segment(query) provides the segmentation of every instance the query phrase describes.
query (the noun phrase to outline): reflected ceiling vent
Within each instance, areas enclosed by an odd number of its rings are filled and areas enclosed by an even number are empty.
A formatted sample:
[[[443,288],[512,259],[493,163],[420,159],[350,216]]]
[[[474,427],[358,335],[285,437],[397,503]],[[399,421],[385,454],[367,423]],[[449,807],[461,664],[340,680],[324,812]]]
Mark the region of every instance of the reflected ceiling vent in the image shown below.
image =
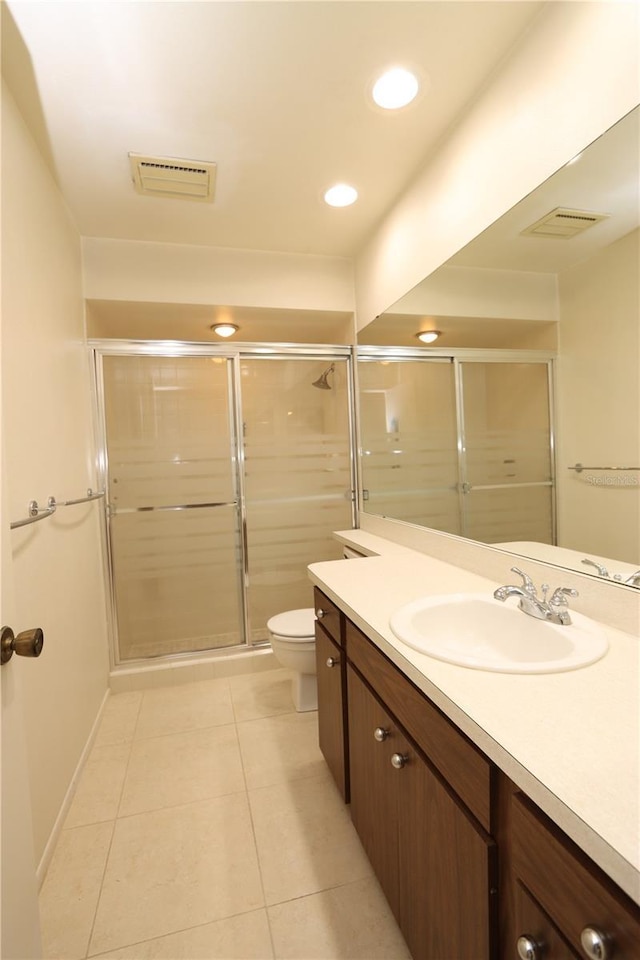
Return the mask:
[[[152,157],[128,153],[135,190],[142,195],[208,202],[213,202],[215,186],[216,164],[212,162],[203,162],[174,158]]]
[[[583,232],[603,220],[607,219],[611,215],[564,208],[556,208],[535,223],[523,230],[520,235],[559,239],[569,239]]]

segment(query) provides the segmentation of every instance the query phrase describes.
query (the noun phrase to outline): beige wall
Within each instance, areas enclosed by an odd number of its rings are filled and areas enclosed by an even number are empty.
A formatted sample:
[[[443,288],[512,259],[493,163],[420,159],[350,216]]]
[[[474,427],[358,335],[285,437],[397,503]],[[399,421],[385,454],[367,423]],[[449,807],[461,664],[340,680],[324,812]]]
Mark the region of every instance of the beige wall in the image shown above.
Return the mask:
[[[640,472],[586,471],[578,474],[566,468],[578,462],[591,466],[607,465],[640,466],[640,231],[636,230],[585,262],[559,275],[560,307],[558,381],[558,542],[564,546],[622,560],[640,566]]]
[[[584,2],[548,3],[504,66],[393,209],[357,258],[355,275],[358,328],[363,327],[441,265],[555,171],[633,108],[639,101],[638,5],[633,3]]]
[[[192,304],[224,304],[234,306],[337,311],[354,311],[353,265],[351,261],[343,258],[228,249],[100,238],[83,238],[85,295],[87,299],[162,302]]]
[[[10,93],[2,88],[2,245],[3,387],[4,431],[10,520],[26,516],[29,499],[45,505],[49,494],[61,500],[80,496],[94,483],[88,361],[84,344],[80,240],[50,174],[24,124]],[[105,609],[97,503],[59,509],[55,516],[11,533],[15,600],[15,623],[22,629],[38,625],[45,630],[45,646],[40,660],[21,660],[13,666],[21,671],[26,707],[26,736],[33,811],[33,826],[36,861],[40,861],[106,691],[108,668]]]

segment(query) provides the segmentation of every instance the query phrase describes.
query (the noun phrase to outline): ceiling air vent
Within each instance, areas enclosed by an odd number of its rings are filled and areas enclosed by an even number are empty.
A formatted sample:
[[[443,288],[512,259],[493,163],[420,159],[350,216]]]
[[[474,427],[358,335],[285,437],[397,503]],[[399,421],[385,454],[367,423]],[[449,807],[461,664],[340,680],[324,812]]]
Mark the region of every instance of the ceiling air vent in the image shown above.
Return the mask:
[[[521,235],[558,239],[569,239],[583,232],[597,223],[608,218],[610,214],[603,214],[566,208],[556,208],[535,223],[523,230]]]
[[[136,191],[143,195],[209,202],[213,202],[215,184],[216,164],[211,162],[203,162],[173,158],[152,157],[129,153],[132,176]]]

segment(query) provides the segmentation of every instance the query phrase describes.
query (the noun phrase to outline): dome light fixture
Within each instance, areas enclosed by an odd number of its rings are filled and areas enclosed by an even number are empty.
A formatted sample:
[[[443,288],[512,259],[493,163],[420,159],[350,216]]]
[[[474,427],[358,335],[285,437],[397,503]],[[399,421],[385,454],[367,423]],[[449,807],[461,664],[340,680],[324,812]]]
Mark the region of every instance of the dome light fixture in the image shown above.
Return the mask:
[[[358,199],[358,191],[353,187],[344,183],[339,183],[326,190],[324,194],[324,199],[327,204],[334,207],[344,207],[352,204]]]
[[[415,336],[422,342],[426,344],[432,343],[440,337],[442,331],[435,330],[426,331],[418,332]]]
[[[210,329],[220,337],[227,338],[236,333],[240,329],[237,325],[227,322],[210,325]]]
[[[400,67],[395,67],[384,73],[376,82],[373,87],[372,94],[373,99],[378,106],[388,110],[399,109],[407,105],[416,97],[419,87],[418,79],[412,72]]]

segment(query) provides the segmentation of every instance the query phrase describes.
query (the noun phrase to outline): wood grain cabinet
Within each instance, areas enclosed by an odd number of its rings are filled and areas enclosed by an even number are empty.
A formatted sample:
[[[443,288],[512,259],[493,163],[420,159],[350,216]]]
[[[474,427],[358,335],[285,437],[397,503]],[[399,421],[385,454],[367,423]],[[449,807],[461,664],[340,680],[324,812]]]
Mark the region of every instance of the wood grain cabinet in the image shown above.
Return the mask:
[[[640,956],[640,909],[548,818],[522,793],[514,792],[512,796],[511,825],[512,836],[513,880],[516,886],[515,907],[515,923],[517,954],[525,960],[552,960],[577,957],[581,960],[637,960]],[[531,941],[529,954],[524,949],[524,939]]]
[[[494,955],[492,919],[497,877],[495,844],[433,768],[418,745],[368,684],[352,662],[347,666],[351,783],[351,810],[353,822],[415,960],[487,960]],[[354,641],[370,643],[350,625],[347,635],[347,655],[360,661]],[[367,651],[380,658],[374,674],[379,680],[386,671],[396,670],[380,653]]]
[[[349,802],[349,778],[346,693],[346,661],[343,648],[344,616],[334,604],[316,587],[314,593],[316,619],[315,630],[318,697],[319,745],[335,781],[345,801]]]
[[[640,908],[441,712],[317,587],[315,593],[320,745],[334,778],[350,807],[354,825],[415,960],[640,960]]]

